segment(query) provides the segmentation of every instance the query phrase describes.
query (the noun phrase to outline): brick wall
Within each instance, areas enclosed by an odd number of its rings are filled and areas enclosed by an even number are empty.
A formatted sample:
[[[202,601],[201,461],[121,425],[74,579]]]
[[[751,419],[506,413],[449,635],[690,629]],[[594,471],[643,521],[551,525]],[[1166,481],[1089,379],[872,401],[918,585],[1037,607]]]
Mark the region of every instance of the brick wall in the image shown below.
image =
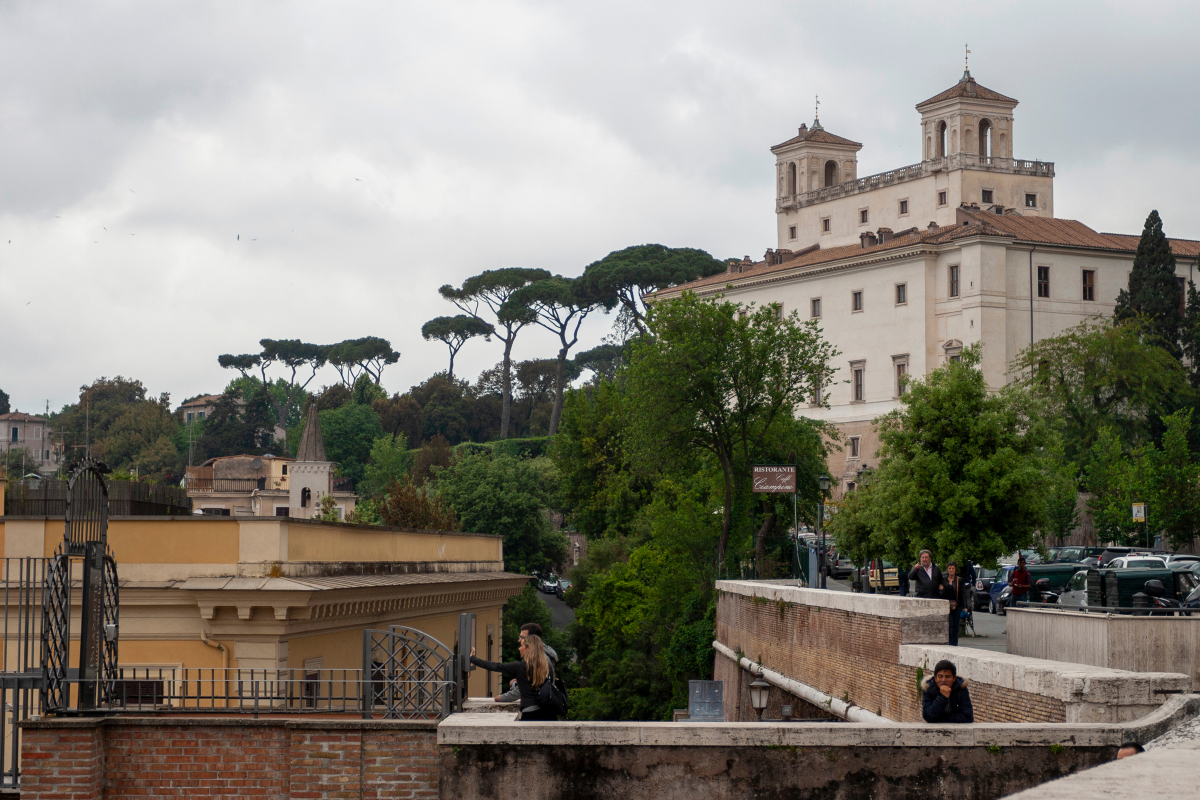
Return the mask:
[[[39,721],[27,724],[22,757],[22,797],[26,800],[155,797],[370,798],[437,798],[438,790],[436,722],[334,720],[113,718]]]
[[[807,590],[783,590],[773,586],[763,586],[761,595],[750,596],[729,591],[720,591],[717,612],[717,640],[749,659],[839,699],[848,699],[866,710],[901,722],[922,722],[918,668],[901,662],[901,646],[915,641],[929,643],[932,626],[940,625],[941,642],[945,642],[945,624],[936,616],[908,615],[900,599],[863,595],[828,597],[831,604],[863,606],[861,610],[790,601],[784,597],[810,598],[823,596]],[[1067,720],[1067,705],[1062,699],[973,680],[970,685],[977,722],[1062,722]],[[725,718],[730,721],[751,719],[740,670],[732,661],[717,654],[716,668],[725,682]]]

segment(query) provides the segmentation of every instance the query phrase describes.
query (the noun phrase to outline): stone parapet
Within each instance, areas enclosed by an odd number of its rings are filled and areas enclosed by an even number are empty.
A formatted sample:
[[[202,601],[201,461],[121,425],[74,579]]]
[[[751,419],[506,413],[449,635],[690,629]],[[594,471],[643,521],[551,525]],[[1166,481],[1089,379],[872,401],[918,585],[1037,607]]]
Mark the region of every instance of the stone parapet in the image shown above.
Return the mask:
[[[1141,673],[1031,658],[964,647],[904,645],[900,649],[900,664],[921,670],[927,676],[939,660],[946,659],[954,662],[958,674],[970,682],[1052,699],[1065,705],[1065,722],[1120,722],[1138,719],[1158,708],[1173,696],[1191,692],[1190,675],[1174,673]]]

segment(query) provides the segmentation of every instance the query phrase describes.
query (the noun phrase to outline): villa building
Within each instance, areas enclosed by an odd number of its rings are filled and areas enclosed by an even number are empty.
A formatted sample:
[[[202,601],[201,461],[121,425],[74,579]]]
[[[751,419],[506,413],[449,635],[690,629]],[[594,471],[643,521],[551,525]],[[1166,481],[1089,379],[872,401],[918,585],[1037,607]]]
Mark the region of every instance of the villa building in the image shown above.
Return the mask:
[[[819,320],[824,336],[840,351],[834,374],[825,377],[819,391],[830,407],[813,406],[802,413],[835,424],[841,431],[844,447],[830,456],[830,474],[839,477],[839,492],[852,489],[862,466],[874,466],[877,443],[871,420],[899,407],[904,375],[924,376],[975,343],[982,343],[982,370],[990,387],[999,388],[1009,380],[1008,365],[1030,343],[1058,333],[1092,316],[1111,314],[1119,291],[1127,285],[1139,237],[1097,232],[1081,222],[1053,217],[1054,164],[1014,158],[1014,110],[1018,101],[982,86],[967,71],[956,85],[915,106],[920,114],[920,163],[868,177],[857,178],[857,142],[826,132],[818,120],[772,150],[776,157],[778,242],[759,262],[746,258],[723,273],[657,292],[650,300],[676,297],[686,289],[707,297],[724,296],[739,304],[777,304],[783,313]],[[1200,242],[1172,239],[1181,291],[1195,271]]]

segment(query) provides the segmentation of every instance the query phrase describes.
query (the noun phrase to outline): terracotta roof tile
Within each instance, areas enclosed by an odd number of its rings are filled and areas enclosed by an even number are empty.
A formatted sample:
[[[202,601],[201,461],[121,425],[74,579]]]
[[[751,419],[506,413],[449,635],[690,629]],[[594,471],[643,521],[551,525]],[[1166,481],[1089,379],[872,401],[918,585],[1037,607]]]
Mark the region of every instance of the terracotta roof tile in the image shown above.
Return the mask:
[[[0,415],[0,421],[22,421],[45,422],[45,418],[40,416],[32,415],[22,412],[13,412]]]
[[[863,144],[830,133],[824,129],[814,128],[806,128],[799,135],[772,147],[772,152],[779,148],[803,142],[852,146],[861,148]]]
[[[967,224],[899,233],[890,241],[863,248],[859,243],[817,250],[777,264],[760,261],[743,267],[740,273],[721,273],[664,290],[672,293],[682,290],[697,290],[794,269],[903,248],[918,244],[943,244],[976,235],[1008,237],[1022,242],[1135,253],[1139,237],[1120,234],[1100,233],[1075,220],[990,214],[959,209],[971,219]],[[1200,257],[1200,241],[1170,239],[1170,243],[1177,256]]]
[[[979,84],[972,77],[959,81],[956,85],[916,105],[918,110],[925,106],[945,100],[958,97],[968,97],[985,100],[1018,103],[1016,99],[1003,95]]]

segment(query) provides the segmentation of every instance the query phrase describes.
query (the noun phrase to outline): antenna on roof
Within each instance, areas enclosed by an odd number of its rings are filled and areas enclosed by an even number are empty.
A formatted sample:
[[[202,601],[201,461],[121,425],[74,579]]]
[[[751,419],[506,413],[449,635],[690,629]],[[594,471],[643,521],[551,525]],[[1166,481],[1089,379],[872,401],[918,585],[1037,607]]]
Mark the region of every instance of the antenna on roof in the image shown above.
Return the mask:
[[[964,45],[965,52],[965,56],[964,69],[969,71],[969,56],[971,52],[969,49],[969,43]]]
[[[813,130],[821,130],[822,127],[819,121],[819,94],[815,96],[815,106],[814,119]]]

